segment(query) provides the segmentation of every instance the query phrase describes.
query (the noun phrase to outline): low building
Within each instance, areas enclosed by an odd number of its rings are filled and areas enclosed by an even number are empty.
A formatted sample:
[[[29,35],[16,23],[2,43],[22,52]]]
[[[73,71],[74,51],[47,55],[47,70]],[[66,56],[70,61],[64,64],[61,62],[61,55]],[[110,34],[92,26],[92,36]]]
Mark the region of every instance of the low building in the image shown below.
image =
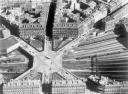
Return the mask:
[[[63,94],[61,93],[66,94],[85,94],[86,90],[86,84],[83,82],[79,80],[72,81],[60,80],[56,80],[52,82],[52,93],[55,94]]]
[[[105,24],[105,31],[107,31],[114,30],[115,26],[115,21],[113,17],[111,16],[106,17],[103,21]]]
[[[120,82],[107,78],[109,77],[100,76],[102,77],[92,75],[88,78],[87,83],[87,88],[93,91],[95,91],[99,92],[103,94],[126,94],[128,91],[126,88],[128,87],[128,84],[125,82]]]
[[[6,94],[41,94],[42,93],[42,89],[40,80],[32,80],[34,81],[30,80],[21,81],[19,80],[17,81],[13,80],[15,81],[11,81],[8,83],[3,85],[3,93]]]
[[[27,70],[28,68],[28,62],[29,62],[27,58],[23,56],[19,55],[18,56],[8,57],[0,58],[0,68],[1,72],[6,73],[21,73]]]
[[[0,40],[0,56],[5,55],[7,55],[8,52],[13,51],[16,47],[17,49],[18,44],[17,46],[18,42],[13,36],[11,36],[8,38]]]

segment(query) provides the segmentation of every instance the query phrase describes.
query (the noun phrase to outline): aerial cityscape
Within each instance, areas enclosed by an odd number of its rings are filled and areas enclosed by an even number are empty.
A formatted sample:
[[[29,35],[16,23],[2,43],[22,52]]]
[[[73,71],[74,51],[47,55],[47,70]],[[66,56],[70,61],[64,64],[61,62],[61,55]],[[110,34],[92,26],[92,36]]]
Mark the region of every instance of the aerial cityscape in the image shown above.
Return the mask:
[[[128,94],[128,0],[0,0],[0,94]]]

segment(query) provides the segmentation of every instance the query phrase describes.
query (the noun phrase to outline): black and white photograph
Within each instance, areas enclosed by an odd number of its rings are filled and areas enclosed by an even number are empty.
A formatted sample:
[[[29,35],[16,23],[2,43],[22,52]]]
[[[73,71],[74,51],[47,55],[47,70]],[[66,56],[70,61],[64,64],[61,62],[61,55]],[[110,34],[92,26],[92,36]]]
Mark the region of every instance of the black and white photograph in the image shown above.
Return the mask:
[[[0,94],[128,94],[128,0],[0,0]]]

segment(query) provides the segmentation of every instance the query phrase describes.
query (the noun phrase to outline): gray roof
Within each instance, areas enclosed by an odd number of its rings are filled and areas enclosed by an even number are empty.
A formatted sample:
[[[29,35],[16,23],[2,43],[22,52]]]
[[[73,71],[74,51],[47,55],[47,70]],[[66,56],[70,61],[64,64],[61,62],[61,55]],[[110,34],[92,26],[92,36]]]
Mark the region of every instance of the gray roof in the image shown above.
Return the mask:
[[[8,49],[10,47],[16,44],[17,43],[19,42],[12,36],[8,37],[10,38],[2,39],[0,39],[0,50]]]

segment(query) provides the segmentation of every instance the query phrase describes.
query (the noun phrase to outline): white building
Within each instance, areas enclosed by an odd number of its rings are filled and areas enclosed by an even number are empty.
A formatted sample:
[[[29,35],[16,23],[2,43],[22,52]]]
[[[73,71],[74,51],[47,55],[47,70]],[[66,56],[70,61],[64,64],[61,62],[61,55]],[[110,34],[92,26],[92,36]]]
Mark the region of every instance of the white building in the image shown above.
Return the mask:
[[[8,83],[3,85],[3,93],[6,94],[41,94],[42,92],[42,88],[40,80],[27,80],[23,81],[17,80],[13,80],[15,81],[11,81]]]

